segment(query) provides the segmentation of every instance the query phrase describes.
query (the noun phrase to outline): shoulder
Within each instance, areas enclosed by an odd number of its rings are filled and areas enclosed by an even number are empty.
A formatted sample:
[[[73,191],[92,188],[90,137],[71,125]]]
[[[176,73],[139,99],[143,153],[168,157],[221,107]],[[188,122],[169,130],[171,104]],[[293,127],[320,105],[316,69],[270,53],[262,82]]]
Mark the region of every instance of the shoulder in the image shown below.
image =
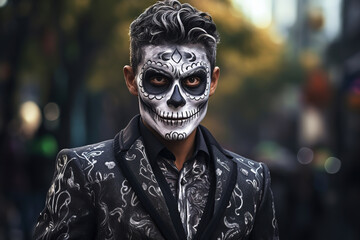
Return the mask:
[[[113,139],[109,139],[111,140],[108,140],[92,144],[78,147],[74,148],[64,149],[60,151],[60,153],[69,154],[79,155],[80,154],[84,156],[87,156],[100,154],[106,150],[108,150],[109,147],[112,147],[113,141]]]
[[[56,171],[59,172],[65,171],[68,168],[78,171],[82,171],[82,172],[91,170],[95,168],[98,169],[102,169],[110,168],[115,166],[113,148],[113,140],[106,140],[106,141],[84,146],[74,148],[66,149],[61,150],[58,154],[56,160]]]
[[[113,140],[111,139],[112,140],[108,140],[88,145],[77,147],[75,148],[63,149],[59,152],[58,156],[61,155],[66,155],[74,157],[85,160],[86,161],[102,155],[112,151],[113,149]]]
[[[254,171],[254,169],[258,169],[262,171],[264,170],[268,171],[268,168],[265,163],[255,161],[247,158],[236,153],[232,152],[228,150],[224,150],[232,157],[232,160],[237,164],[238,168],[244,170],[245,172],[248,171]]]
[[[236,153],[226,150],[228,154],[232,156],[232,160],[236,163],[238,175],[238,180],[242,181],[243,180],[244,180],[252,186],[256,191],[260,191],[270,185],[270,173],[269,169],[265,163],[255,161],[242,156]]]
[[[238,154],[223,148],[216,140],[212,135],[209,130],[205,128],[206,127],[200,125],[199,127],[204,137],[208,147],[210,146],[211,149],[218,151],[225,155],[229,160],[231,159],[237,166],[238,171],[242,174],[247,176],[252,174],[256,174],[257,178],[261,177],[261,179],[264,175],[269,173],[269,171],[267,167],[264,163],[257,162],[244,157]]]

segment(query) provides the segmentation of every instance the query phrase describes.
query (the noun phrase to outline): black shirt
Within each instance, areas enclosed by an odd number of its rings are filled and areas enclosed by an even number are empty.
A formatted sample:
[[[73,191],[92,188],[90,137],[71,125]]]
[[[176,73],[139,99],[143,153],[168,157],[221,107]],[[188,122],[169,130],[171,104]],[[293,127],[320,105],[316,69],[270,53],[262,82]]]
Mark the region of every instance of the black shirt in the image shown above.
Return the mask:
[[[164,177],[172,193],[172,197],[166,196],[171,199],[176,206],[179,213],[180,217],[187,239],[193,239],[198,229],[199,224],[206,208],[211,182],[213,177],[212,175],[209,152],[200,128],[197,128],[195,143],[195,150],[193,156],[185,162],[182,169],[178,170],[175,164],[175,157],[154,135],[140,120],[140,132],[143,138],[147,156],[151,165],[156,164],[161,171],[154,171],[155,176],[158,181]],[[161,183],[160,186],[164,195],[167,194],[166,187],[161,187]]]

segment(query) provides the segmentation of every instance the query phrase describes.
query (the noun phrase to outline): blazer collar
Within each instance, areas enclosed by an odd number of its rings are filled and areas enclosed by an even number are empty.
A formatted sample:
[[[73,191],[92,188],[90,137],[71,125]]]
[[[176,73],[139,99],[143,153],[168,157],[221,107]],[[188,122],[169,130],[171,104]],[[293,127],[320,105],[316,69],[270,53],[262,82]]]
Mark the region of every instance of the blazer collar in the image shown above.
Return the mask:
[[[135,115],[130,121],[127,126],[116,135],[114,140],[119,144],[114,144],[114,149],[115,153],[126,151],[130,148],[135,141],[137,139],[140,137],[139,124],[140,119],[140,115]]]
[[[209,146],[212,146],[213,148],[217,148],[221,153],[227,157],[227,158],[232,159],[233,157],[230,153],[221,147],[221,146],[212,135],[208,129],[201,125],[199,125],[199,127],[201,130],[206,142],[209,148]]]

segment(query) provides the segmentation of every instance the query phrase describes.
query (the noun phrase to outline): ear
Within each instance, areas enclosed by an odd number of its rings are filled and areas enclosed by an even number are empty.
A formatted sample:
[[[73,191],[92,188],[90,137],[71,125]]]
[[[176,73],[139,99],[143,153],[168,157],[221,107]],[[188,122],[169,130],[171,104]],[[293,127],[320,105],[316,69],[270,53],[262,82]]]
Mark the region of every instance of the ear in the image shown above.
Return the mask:
[[[220,74],[220,68],[216,66],[213,71],[211,79],[210,87],[210,91],[209,96],[212,96],[214,94],[217,87],[218,81]]]
[[[136,96],[138,96],[138,90],[135,75],[132,67],[128,65],[126,65],[125,67],[124,65],[123,71],[126,84],[130,93]]]

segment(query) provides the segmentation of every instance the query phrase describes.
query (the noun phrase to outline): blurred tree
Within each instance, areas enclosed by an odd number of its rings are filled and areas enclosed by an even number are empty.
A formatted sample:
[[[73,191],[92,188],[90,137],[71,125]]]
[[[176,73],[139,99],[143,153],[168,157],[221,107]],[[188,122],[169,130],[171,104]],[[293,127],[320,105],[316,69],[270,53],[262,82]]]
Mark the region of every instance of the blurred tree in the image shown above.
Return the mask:
[[[130,117],[137,112],[137,100],[128,93],[122,81],[122,67],[129,63],[129,50],[128,27],[133,19],[154,1],[139,1],[111,0],[104,2],[92,0],[66,0],[54,3],[44,0],[35,1],[17,0],[11,2],[0,11],[0,17],[2,21],[1,35],[8,39],[1,46],[4,50],[7,45],[15,39],[20,39],[12,46],[17,51],[11,51],[18,63],[16,67],[10,62],[10,69],[14,68],[12,81],[8,81],[8,98],[12,100],[7,115],[7,123],[17,115],[11,111],[29,96],[24,96],[27,86],[32,86],[31,93],[41,107],[51,101],[58,103],[61,110],[60,125],[54,133],[59,141],[60,148],[83,144],[110,137],[113,133],[126,124]],[[232,1],[198,0],[189,2],[200,9],[211,13],[217,24],[221,37],[218,53],[218,64],[221,68],[221,81],[217,93],[212,99],[213,104],[204,123],[226,142],[237,142],[240,132],[245,129],[253,130],[257,123],[254,119],[259,119],[269,107],[269,99],[286,85],[298,77],[280,79],[279,76],[285,75],[297,66],[283,66],[287,62],[282,58],[283,47],[273,41],[267,29],[258,29],[248,22],[232,5]],[[20,18],[25,24],[10,24]],[[219,127],[222,121],[226,127]],[[232,107],[236,103],[236,110]]]

